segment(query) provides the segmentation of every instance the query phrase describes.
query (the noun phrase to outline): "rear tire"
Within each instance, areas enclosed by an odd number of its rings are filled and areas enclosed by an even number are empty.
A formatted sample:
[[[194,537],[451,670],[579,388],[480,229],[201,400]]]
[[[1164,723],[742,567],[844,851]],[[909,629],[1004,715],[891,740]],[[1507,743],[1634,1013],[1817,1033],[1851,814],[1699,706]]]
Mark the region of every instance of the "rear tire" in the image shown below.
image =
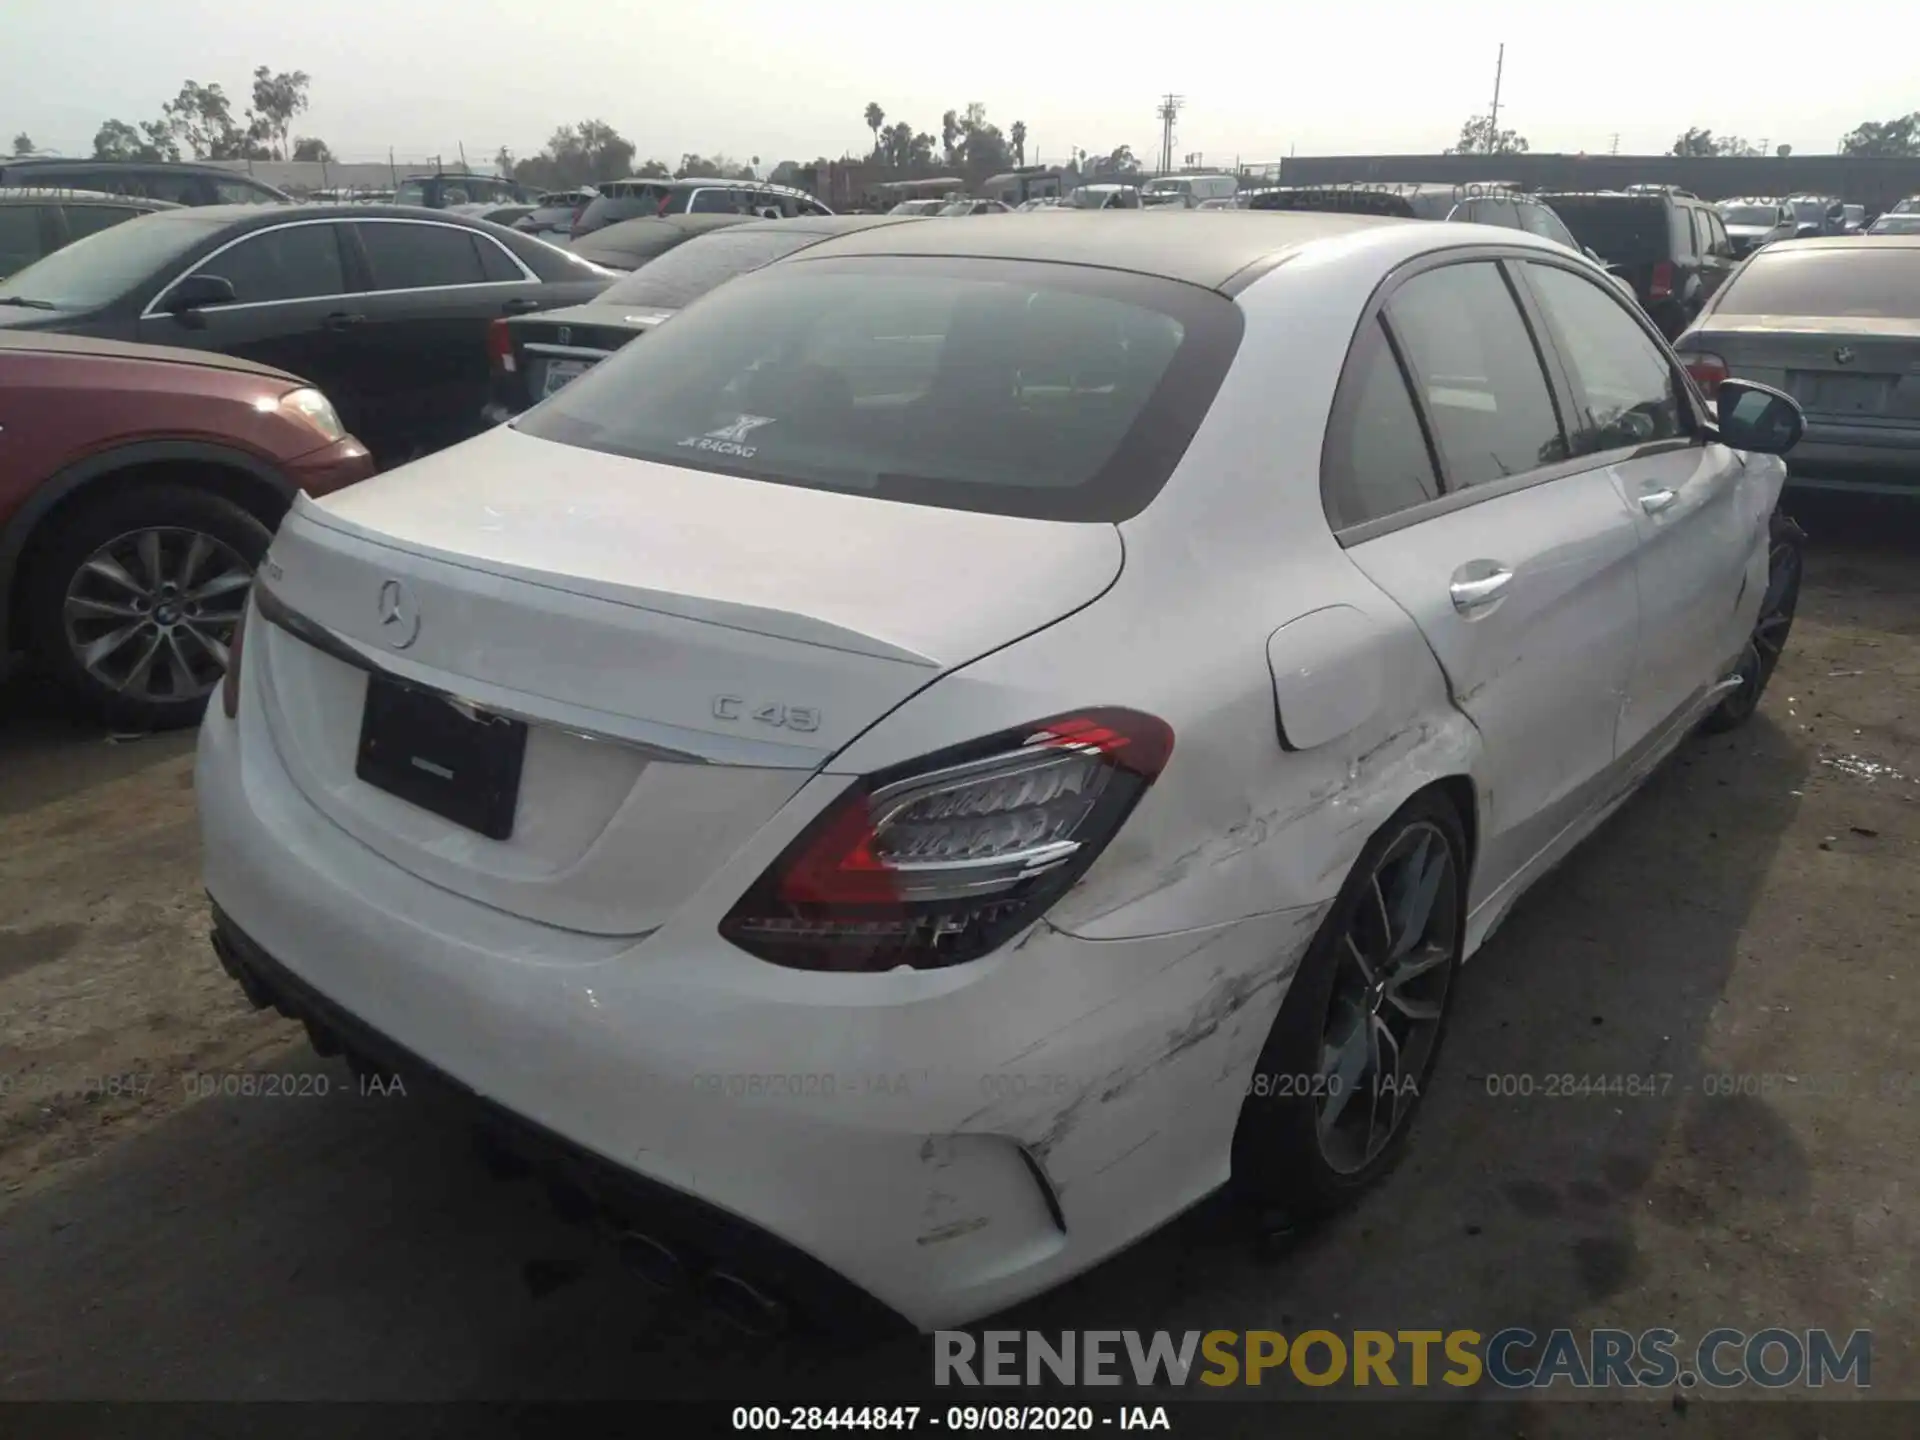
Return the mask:
[[[1389,1171],[1400,1157],[1437,1058],[1465,934],[1467,850],[1460,816],[1444,796],[1431,790],[1411,799],[1370,839],[1303,958],[1255,1068],[1234,1137],[1232,1175],[1239,1196],[1293,1224],[1304,1224],[1346,1206]]]
[[[1804,567],[1805,534],[1792,519],[1776,508],[1769,521],[1769,581],[1752,634],[1736,669],[1743,683],[1740,688],[1729,693],[1706,717],[1701,727],[1709,733],[1723,733],[1748,723],[1755,714],[1789,636],[1797,604]]]
[[[69,697],[108,725],[145,732],[195,725],[219,680],[254,574],[272,538],[258,519],[225,499],[185,485],[156,483],[115,490],[57,517],[49,529],[33,537],[38,554],[27,577],[25,598],[33,650]]]

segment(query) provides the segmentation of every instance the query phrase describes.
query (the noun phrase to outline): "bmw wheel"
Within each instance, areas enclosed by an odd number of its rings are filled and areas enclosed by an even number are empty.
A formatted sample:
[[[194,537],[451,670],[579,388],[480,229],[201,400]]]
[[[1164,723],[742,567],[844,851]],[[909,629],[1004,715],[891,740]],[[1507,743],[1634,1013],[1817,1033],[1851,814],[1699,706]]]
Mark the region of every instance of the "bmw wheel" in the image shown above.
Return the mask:
[[[1410,801],[1368,844],[1303,959],[1250,1082],[1234,1141],[1233,1181],[1244,1196],[1298,1224],[1341,1207],[1392,1167],[1403,1146],[1435,1064],[1465,933],[1466,848],[1459,816],[1443,796],[1429,792]]]

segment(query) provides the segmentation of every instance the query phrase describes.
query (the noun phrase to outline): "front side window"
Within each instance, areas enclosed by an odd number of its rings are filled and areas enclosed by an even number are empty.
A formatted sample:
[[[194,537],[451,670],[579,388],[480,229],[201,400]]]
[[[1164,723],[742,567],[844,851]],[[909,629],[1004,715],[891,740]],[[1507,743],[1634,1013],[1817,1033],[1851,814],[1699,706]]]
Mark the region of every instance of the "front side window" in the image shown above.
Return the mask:
[[[387,222],[357,224],[356,228],[371,271],[373,289],[380,291],[433,288],[456,285],[485,283],[487,278],[472,236],[463,229],[448,225]]]
[[[194,274],[223,278],[233,285],[236,303],[249,304],[330,296],[344,293],[346,286],[337,225],[309,224],[270,230],[247,238],[198,267]]]
[[[1688,433],[1686,396],[1671,364],[1617,299],[1596,283],[1557,266],[1528,262],[1525,272],[1570,368],[1584,407],[1570,436],[1571,455],[1579,456],[1678,438]]]
[[[733,192],[715,187],[708,187],[693,193],[685,208],[688,213],[738,213],[739,208]]]
[[[1393,293],[1386,312],[1430,421],[1449,490],[1479,485],[1562,461],[1569,455],[1556,409],[1531,333],[1496,263],[1480,261],[1445,266],[1418,274]]]
[[[551,441],[698,470],[908,503],[1046,519],[1117,522],[1143,509],[1170,476],[1226,372],[1241,333],[1240,311],[1225,297],[1194,287],[1113,272],[976,260],[865,257],[775,266],[730,282],[513,423],[525,433]]]
[[[1329,525],[1337,530],[1389,516],[1436,498],[1439,492],[1432,456],[1404,374],[1382,323],[1377,318],[1359,335],[1347,367],[1326,444],[1323,491]]]

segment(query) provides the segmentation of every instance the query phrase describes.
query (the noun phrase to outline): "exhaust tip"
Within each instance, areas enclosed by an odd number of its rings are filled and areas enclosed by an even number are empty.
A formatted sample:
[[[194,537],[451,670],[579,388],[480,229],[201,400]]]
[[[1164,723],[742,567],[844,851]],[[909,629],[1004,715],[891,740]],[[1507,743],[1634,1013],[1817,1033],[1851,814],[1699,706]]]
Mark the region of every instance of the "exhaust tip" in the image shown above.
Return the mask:
[[[784,1304],[737,1275],[724,1271],[711,1271],[702,1279],[700,1297],[721,1319],[742,1333],[759,1338],[772,1338],[785,1332],[790,1323],[789,1312]]]
[[[618,1236],[618,1250],[621,1260],[641,1281],[662,1294],[678,1292],[685,1287],[688,1277],[686,1269],[678,1254],[669,1246],[651,1236],[635,1231],[625,1231]]]

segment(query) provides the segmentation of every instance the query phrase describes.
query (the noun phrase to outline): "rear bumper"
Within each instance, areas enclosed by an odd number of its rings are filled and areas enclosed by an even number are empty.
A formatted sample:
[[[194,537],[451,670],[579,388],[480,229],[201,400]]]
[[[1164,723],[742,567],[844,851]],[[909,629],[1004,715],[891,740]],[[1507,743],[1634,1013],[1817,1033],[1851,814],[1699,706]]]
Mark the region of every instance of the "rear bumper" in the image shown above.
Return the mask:
[[[1810,420],[1805,436],[1788,456],[1790,487],[1846,490],[1873,493],[1920,495],[1920,426],[1898,429],[1827,423]]]
[[[201,732],[197,781],[207,888],[218,908],[222,955],[266,997],[395,1068],[436,1072],[588,1194],[619,1224],[685,1247],[694,1267],[746,1265],[829,1301],[790,1294],[793,1308],[829,1319],[889,1311],[923,1331],[967,1323],[1051,1287],[1123,1248],[1225,1183],[1244,1088],[1322,904],[1140,939],[1087,941],[1040,926],[995,956],[947,971],[877,976],[812,975],[762,964],[721,940],[703,892],[648,937],[591,936],[537,924],[451,893],[402,871],[327,819],[289,779],[265,722],[258,670],[244,666],[239,720],[212,706]],[[728,869],[764,866],[751,846]]]

